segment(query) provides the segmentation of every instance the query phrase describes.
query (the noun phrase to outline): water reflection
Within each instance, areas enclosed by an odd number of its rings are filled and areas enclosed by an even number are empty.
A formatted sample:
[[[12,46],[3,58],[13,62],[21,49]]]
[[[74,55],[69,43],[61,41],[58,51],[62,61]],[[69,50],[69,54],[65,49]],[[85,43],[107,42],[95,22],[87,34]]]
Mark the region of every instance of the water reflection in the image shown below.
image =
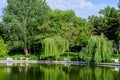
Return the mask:
[[[13,64],[13,66],[0,66],[0,80],[119,80],[120,72],[120,71],[119,67],[103,67],[87,66],[74,66],[66,65],[68,66],[64,65],[51,65],[47,64],[49,65],[32,64]]]
[[[120,67],[115,67],[115,69],[114,70],[118,72],[119,70],[120,72]]]
[[[6,65],[8,66],[12,66],[14,64],[11,62],[7,62]]]

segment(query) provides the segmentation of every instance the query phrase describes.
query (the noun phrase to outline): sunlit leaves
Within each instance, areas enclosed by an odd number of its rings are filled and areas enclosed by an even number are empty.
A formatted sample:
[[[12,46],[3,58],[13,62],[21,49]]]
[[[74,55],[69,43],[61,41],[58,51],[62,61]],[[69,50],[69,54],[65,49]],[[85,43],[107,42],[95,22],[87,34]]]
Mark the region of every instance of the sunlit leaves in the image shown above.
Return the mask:
[[[5,44],[3,39],[2,38],[1,36],[0,39],[0,56],[6,55],[8,52],[6,44]]]
[[[44,52],[43,56],[53,56],[61,54],[67,50],[69,49],[69,42],[66,40],[60,37],[51,37],[49,38],[45,38],[43,42],[43,54]]]
[[[103,62],[110,61],[111,57],[111,56],[113,53],[112,44],[113,46],[112,42],[107,40],[103,34],[99,35],[101,36],[91,36],[88,42],[88,44],[84,51],[84,54],[83,52],[82,57],[84,60],[90,62],[88,61],[93,62]]]

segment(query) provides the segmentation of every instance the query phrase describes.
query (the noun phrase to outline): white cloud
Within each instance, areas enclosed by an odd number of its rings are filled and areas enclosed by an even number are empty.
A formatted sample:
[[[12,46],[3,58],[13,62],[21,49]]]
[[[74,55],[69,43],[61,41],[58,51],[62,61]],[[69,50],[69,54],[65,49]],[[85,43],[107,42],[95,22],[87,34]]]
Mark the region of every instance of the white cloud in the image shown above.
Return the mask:
[[[99,2],[92,0],[46,0],[49,6],[53,9],[60,9],[65,10],[70,9],[75,11],[76,15],[80,17],[85,18],[86,18],[87,20],[88,16],[95,15],[99,15],[99,13],[98,13],[100,9],[103,9],[108,5],[112,6],[112,4],[105,1],[104,3],[99,0]],[[114,4],[113,5],[114,7]]]
[[[8,2],[6,0],[0,0],[0,5],[4,5]]]
[[[1,22],[1,17],[3,9],[7,4],[7,1],[5,0],[0,0],[0,20]]]
[[[94,7],[92,3],[90,2],[88,2],[84,0],[46,0],[49,6],[54,9],[58,8],[61,9],[66,10],[67,9],[71,9],[75,10],[78,9],[76,10],[80,9],[78,10],[86,9],[90,9]]]
[[[80,17],[87,18],[85,17],[89,15],[89,12],[92,12],[90,11],[96,8],[95,7],[92,3],[85,0],[46,0],[49,6],[53,9],[59,9],[66,10],[70,9],[75,11],[76,15]],[[92,14],[93,13],[91,13],[91,14]]]

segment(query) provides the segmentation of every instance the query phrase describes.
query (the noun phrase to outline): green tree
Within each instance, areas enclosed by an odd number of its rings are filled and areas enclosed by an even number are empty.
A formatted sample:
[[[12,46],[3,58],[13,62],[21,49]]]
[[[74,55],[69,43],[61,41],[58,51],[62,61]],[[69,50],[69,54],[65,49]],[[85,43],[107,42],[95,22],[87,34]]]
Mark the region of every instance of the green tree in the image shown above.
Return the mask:
[[[120,37],[119,34],[120,30],[119,32],[120,28],[120,14],[118,10],[117,10],[113,7],[107,6],[107,7],[101,10],[100,11],[99,13],[103,16],[105,25],[105,30],[104,34],[111,40],[114,40],[117,45],[117,49],[119,52],[119,41]]]
[[[3,39],[2,38],[1,36],[0,39],[0,56],[6,55],[8,52],[6,44],[5,44]]]
[[[91,34],[91,29],[88,24],[86,20],[76,16],[74,12],[75,11],[69,10],[67,10],[65,11],[57,9],[58,10],[54,10],[50,13],[49,18],[42,26],[43,27],[39,26],[40,33],[41,32],[39,36],[36,37],[40,40],[38,41],[41,41],[47,37],[56,36],[60,36],[65,39],[67,39],[70,43],[70,47],[78,46],[81,45],[79,46],[84,46],[86,45],[89,38]]]
[[[111,60],[111,55],[113,54],[113,50],[112,45],[113,45],[111,41],[108,41],[104,35],[102,33],[100,36],[96,35],[97,36],[91,36],[88,42],[88,44],[85,49],[82,55],[82,57],[85,61],[92,62],[97,62],[95,63],[100,62],[107,62]]]
[[[56,56],[57,56],[64,53],[65,51],[69,49],[69,42],[67,40],[60,37],[48,37],[50,38],[45,38],[43,41],[43,45],[42,43],[43,49],[43,53],[45,53],[41,56],[43,57]]]
[[[105,25],[104,20],[104,19],[101,15],[100,17],[92,15],[93,16],[89,16],[88,20],[90,21],[88,21],[89,25],[93,28],[93,34],[95,34],[100,35],[100,34],[105,32],[106,29],[104,25]]]
[[[7,6],[4,10],[4,15],[2,17],[4,28],[5,32],[3,33],[5,34],[4,39],[5,37],[6,42],[8,45],[10,50],[15,49],[20,47],[20,48],[24,49],[24,52],[27,57],[28,54],[28,50],[30,46],[30,45],[34,44],[35,40],[35,36],[38,34],[38,30],[37,28],[38,26],[43,24],[43,23],[47,18],[48,12],[49,14],[50,9],[46,2],[42,0],[7,0],[8,5]]]

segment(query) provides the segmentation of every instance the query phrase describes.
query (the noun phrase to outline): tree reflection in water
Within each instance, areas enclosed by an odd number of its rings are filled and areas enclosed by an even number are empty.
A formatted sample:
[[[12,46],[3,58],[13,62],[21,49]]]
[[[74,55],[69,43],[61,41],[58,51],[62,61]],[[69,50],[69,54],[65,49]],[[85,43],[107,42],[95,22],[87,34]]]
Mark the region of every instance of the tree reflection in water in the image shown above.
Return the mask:
[[[102,67],[88,66],[84,66],[78,65],[80,66],[70,65],[53,65],[47,64],[49,65],[45,64],[20,64],[14,65],[13,63],[13,66],[7,66],[9,67],[3,66],[0,65],[0,80],[119,80],[120,71],[118,66],[117,68],[111,67]]]

